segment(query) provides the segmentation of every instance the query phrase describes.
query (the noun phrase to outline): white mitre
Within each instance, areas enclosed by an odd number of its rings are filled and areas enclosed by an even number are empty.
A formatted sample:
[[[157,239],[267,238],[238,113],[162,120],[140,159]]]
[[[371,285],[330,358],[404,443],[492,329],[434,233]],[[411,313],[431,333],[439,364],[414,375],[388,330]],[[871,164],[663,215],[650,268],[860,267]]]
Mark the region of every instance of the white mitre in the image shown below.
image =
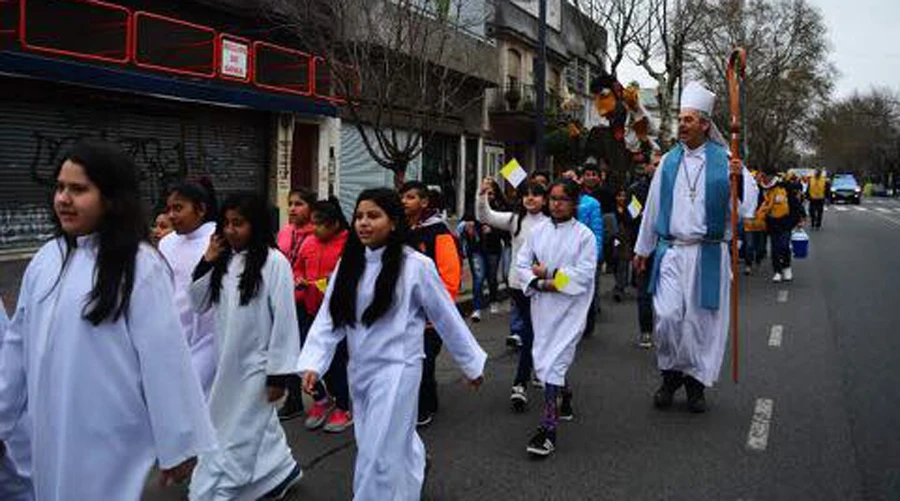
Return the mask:
[[[693,110],[703,113],[710,122],[709,139],[722,145],[727,145],[725,139],[714,123],[711,118],[716,98],[715,94],[696,81],[691,81],[683,88],[680,104],[680,111]]]
[[[715,102],[716,95],[695,81],[690,81],[684,88],[682,92],[680,107],[681,111],[690,110],[694,110],[702,112],[708,115],[712,115],[713,109]]]

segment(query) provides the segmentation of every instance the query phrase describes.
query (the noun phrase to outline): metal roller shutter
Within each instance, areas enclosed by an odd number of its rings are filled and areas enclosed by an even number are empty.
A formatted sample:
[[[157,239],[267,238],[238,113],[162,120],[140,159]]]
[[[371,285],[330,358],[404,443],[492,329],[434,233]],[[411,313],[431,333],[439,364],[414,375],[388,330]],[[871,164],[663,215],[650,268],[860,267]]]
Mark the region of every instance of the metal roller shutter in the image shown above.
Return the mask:
[[[338,195],[344,212],[347,216],[351,216],[359,193],[365,189],[379,187],[394,187],[393,173],[376,162],[370,155],[356,126],[351,123],[343,123],[341,130],[340,170],[339,175],[339,191]],[[421,169],[421,154],[408,165],[406,180],[419,179]],[[397,140],[403,142],[405,132],[399,131]],[[366,126],[370,138],[374,138],[373,132]]]
[[[86,103],[80,90],[62,98],[58,95],[40,99],[13,100],[9,97],[0,98],[0,250],[34,246],[53,232],[48,217],[48,200],[54,170],[74,143],[85,137],[101,137],[118,144],[133,157],[139,169],[143,197],[151,208],[161,207],[166,187],[184,176],[209,176],[220,195],[240,190],[266,190],[266,167],[268,163],[267,114],[169,102],[155,106],[148,102],[106,101],[96,98],[97,90]],[[68,94],[64,87],[58,87],[58,93]]]

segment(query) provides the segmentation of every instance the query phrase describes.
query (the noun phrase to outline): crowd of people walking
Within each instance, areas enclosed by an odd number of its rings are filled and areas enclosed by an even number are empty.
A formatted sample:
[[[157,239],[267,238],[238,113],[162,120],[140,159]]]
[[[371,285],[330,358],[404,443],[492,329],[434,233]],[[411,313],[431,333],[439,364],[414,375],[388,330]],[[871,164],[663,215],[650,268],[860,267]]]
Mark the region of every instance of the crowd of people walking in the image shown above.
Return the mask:
[[[615,186],[606,169],[593,162],[559,173],[533,172],[508,199],[497,179],[484,178],[473,210],[452,227],[442,215],[438,196],[422,182],[362,191],[348,222],[337,200],[299,189],[288,196],[288,223],[276,232],[268,205],[257,193],[237,193],[220,202],[210,182],[189,179],[169,189],[165,210],[147,227],[134,163],[114,146],[93,140],[77,144],[57,170],[53,206],[57,236],[43,246],[28,265],[12,320],[0,322],[0,441],[6,445],[0,471],[0,493],[12,499],[139,499],[148,473],[155,464],[164,483],[188,482],[191,500],[280,499],[304,477],[281,423],[302,416],[305,428],[338,434],[352,428],[357,446],[353,485],[355,500],[419,499],[427,469],[427,455],[416,428],[431,424],[440,410],[435,368],[440,352],[445,349],[474,389],[482,384],[487,357],[470,329],[485,315],[503,312],[503,284],[511,302],[508,344],[519,351],[515,374],[508,374],[511,410],[522,413],[533,399],[541,403],[541,417],[523,449],[532,456],[547,457],[557,449],[558,423],[575,417],[570,370],[581,340],[597,332],[603,277],[611,274],[613,301],[622,301],[636,289],[635,345],[655,349],[662,381],[652,400],[658,408],[670,407],[679,388],[686,388],[689,411],[706,411],[704,390],[717,381],[727,335],[729,286],[729,173],[740,176],[743,250],[747,274],[761,264],[769,240],[775,281],[791,280],[790,235],[806,216],[796,186],[772,173],[753,174],[729,157],[710,118],[714,95],[691,83],[682,98],[678,144],[665,154],[654,152],[627,185]],[[473,305],[468,324],[456,304],[466,262],[472,274]],[[810,208],[823,191],[810,184]]]

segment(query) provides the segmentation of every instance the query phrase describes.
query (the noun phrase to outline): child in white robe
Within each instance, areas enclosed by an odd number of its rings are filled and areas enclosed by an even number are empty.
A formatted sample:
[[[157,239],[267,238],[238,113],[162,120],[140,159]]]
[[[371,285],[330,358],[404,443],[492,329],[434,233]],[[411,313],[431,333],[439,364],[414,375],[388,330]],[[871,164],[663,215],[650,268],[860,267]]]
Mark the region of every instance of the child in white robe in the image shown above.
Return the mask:
[[[259,196],[239,193],[225,200],[219,217],[218,228],[194,274],[194,281],[190,288],[190,298],[197,312],[215,309],[218,353],[217,370],[209,400],[210,412],[220,446],[217,451],[200,456],[191,484],[189,499],[194,500],[281,498],[303,477],[301,470],[293,457],[277,415],[275,403],[284,397],[287,375],[297,373],[300,344],[294,299],[294,282],[290,263],[276,247],[267,205]]]
[[[552,183],[549,193],[551,220],[542,223],[531,231],[518,253],[516,263],[517,271],[525,287],[524,294],[531,298],[531,315],[534,334],[534,342],[532,351],[536,376],[545,384],[544,409],[540,427],[530,440],[526,449],[529,454],[545,457],[555,450],[558,421],[574,419],[571,405],[572,393],[567,384],[566,375],[574,359],[577,345],[582,336],[593,296],[597,249],[595,236],[589,228],[575,219],[580,192],[579,186],[570,180],[560,180]]]
[[[140,499],[146,477],[154,463],[159,463],[164,484],[188,478],[196,456],[215,446],[208,413],[174,307],[172,280],[168,265],[150,245],[135,168],[130,157],[108,143],[87,141],[77,144],[57,171],[53,207],[58,236],[43,246],[27,266],[16,310],[0,349],[0,440],[8,441],[25,413],[31,423],[32,480],[36,499],[46,501],[111,499],[129,501]]]
[[[422,376],[424,352],[422,333],[427,319],[434,323],[447,348],[469,381],[476,387],[481,382],[486,356],[470,332],[441,280],[433,261],[405,245],[405,217],[399,196],[391,189],[373,189],[362,192],[356,206],[353,232],[349,237],[336,277],[329,285],[323,303],[307,337],[300,360],[306,390],[311,391],[319,377],[328,368],[339,341],[346,339],[349,350],[349,381],[355,421],[354,430],[358,450],[354,476],[354,501],[394,501],[419,499],[424,479],[425,453],[423,444],[416,431],[417,407],[416,397]]]
[[[7,501],[30,501],[34,498],[30,478],[31,461],[30,454],[30,443],[29,438],[30,430],[28,426],[27,415],[23,413],[23,415],[12,434],[11,438],[4,444],[0,444],[0,499]],[[9,320],[7,313],[1,298],[0,299],[0,345],[1,347]]]
[[[194,269],[203,257],[215,228],[216,212],[216,203],[211,184],[202,184],[198,182],[183,182],[172,188],[167,198],[168,215],[174,231],[160,240],[158,248],[173,269],[175,280],[175,299],[180,319],[192,357],[192,361],[201,383],[204,393],[208,397],[215,373],[217,355],[214,335],[215,321],[214,312],[197,313],[191,304],[188,294]]]

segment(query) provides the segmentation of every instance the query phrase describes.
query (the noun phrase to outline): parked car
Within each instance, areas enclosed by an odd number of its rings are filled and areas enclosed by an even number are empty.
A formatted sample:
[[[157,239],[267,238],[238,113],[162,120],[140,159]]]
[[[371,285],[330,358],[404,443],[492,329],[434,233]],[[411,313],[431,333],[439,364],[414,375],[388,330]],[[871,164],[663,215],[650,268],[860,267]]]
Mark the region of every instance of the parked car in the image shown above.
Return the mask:
[[[832,180],[831,187],[831,196],[832,202],[844,201],[859,205],[862,197],[862,189],[853,175],[841,175],[836,177]]]

